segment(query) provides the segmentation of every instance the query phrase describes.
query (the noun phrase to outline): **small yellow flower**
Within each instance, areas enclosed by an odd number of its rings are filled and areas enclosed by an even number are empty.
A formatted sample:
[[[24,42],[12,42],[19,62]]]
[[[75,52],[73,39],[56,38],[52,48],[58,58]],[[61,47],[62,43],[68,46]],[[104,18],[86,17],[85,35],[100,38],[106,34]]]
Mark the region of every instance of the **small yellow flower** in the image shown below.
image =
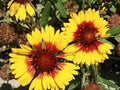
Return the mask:
[[[82,11],[79,12],[78,15],[74,13],[71,14],[71,18],[70,18],[68,23],[64,23],[64,27],[62,28],[63,32],[62,33],[64,36],[66,41],[69,42],[73,42],[73,44],[67,47],[64,52],[74,52],[75,57],[73,57],[72,61],[77,64],[85,64],[89,66],[91,64],[97,64],[104,61],[105,59],[109,59],[108,58],[107,54],[111,54],[110,48],[111,49],[113,49],[112,45],[101,41],[99,41],[103,38],[105,38],[110,35],[106,34],[106,33],[108,30],[107,26],[108,22],[102,18],[100,17],[99,12],[94,10],[88,9],[88,10],[84,12]],[[66,59],[71,59],[71,57],[69,56],[67,57],[66,55]]]
[[[31,6],[29,2],[31,1],[28,0],[12,0],[8,3],[8,7],[10,10],[10,16],[14,16],[14,14],[17,21],[20,20],[21,21],[26,19],[26,12],[31,16],[35,16],[35,11],[32,6]]]
[[[67,85],[68,85],[70,81],[74,79],[74,75],[77,75],[78,73],[79,72],[75,71],[79,69],[79,67],[71,63],[66,62],[62,62],[65,56],[63,55],[65,54],[62,50],[66,47],[67,43],[63,41],[65,40],[64,39],[60,33],[60,32],[58,29],[55,34],[54,29],[52,26],[46,26],[45,29],[43,27],[40,32],[37,28],[33,31],[32,30],[32,34],[27,34],[27,38],[31,46],[32,47],[30,47],[26,45],[20,45],[20,48],[12,48],[12,50],[13,52],[9,54],[11,56],[10,61],[13,64],[9,67],[13,70],[12,74],[15,74],[15,78],[17,78],[18,82],[23,86],[30,84],[29,90],[49,90],[47,89],[54,90],[64,90]],[[31,85],[30,83],[31,81]]]

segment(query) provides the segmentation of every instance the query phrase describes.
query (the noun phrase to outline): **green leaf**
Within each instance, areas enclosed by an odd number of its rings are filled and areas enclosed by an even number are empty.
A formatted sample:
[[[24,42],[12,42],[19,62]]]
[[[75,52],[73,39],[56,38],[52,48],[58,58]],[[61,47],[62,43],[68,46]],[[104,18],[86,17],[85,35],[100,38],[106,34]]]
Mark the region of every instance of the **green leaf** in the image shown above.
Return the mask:
[[[39,22],[41,26],[45,26],[48,22],[48,20],[50,13],[50,7],[51,3],[50,2],[46,2],[48,3],[46,4],[42,14],[42,16],[39,20]]]
[[[115,46],[115,45],[111,43],[111,42],[104,38],[105,39],[102,39],[99,41],[111,44],[114,48]]]
[[[67,18],[66,12],[62,2],[62,0],[57,0],[57,3],[55,3],[55,6],[58,10],[62,16],[62,17]]]
[[[104,15],[103,18],[109,18],[109,15]]]
[[[115,84],[116,83],[110,80],[105,79],[99,76],[99,81],[105,84],[106,85],[110,86],[109,87],[117,88],[119,87]]]
[[[36,10],[37,14],[39,14],[43,11],[41,10],[45,7],[41,4],[36,4]]]
[[[120,34],[119,34],[115,36],[115,40],[117,40],[117,42],[120,42]]]
[[[100,88],[101,86],[102,90],[108,90],[108,89],[104,87],[106,86],[100,83]]]
[[[63,3],[68,1],[66,0],[62,0]]]
[[[111,12],[115,13],[116,11],[116,9],[114,5],[112,5],[112,7],[110,9]]]
[[[115,27],[114,27],[108,30],[107,33],[108,34],[114,35],[120,32],[120,25]]]
[[[67,90],[73,90],[79,86],[80,86],[80,82],[77,78],[76,80],[73,80],[68,87]]]
[[[29,32],[30,30],[30,29],[26,24],[15,22],[13,22],[13,25],[16,25],[17,31],[19,33],[25,32]]]

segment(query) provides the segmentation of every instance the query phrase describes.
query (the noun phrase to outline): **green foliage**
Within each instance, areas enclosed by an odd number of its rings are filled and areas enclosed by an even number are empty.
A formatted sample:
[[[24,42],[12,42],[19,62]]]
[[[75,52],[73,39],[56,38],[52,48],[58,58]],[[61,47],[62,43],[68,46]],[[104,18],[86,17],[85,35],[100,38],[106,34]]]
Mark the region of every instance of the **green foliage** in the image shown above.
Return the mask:
[[[67,90],[74,90],[78,87],[80,86],[80,80],[78,78],[72,81],[71,82],[69,86],[68,85]]]
[[[100,41],[111,44],[114,48],[115,46],[115,45],[111,43],[111,42],[104,38],[105,39],[101,39]]]
[[[42,13],[42,17],[40,18],[39,22],[41,26],[45,26],[48,22],[48,20],[50,13],[50,6],[51,4],[48,0],[47,4],[46,4],[44,9]]]
[[[39,21],[38,21],[41,26],[44,26],[50,22],[54,22],[56,18],[57,19],[62,20],[59,18],[63,17],[61,18],[67,18],[66,11],[64,7],[63,2],[66,2],[66,0],[58,0],[55,2],[54,2],[50,0],[46,1],[42,1],[38,4],[36,5],[38,6],[36,10],[39,15],[39,19],[40,17]],[[42,7],[39,7],[40,6]]]
[[[62,16],[62,17],[67,18],[66,12],[61,0],[57,0],[57,3],[55,3],[55,6]]]
[[[116,83],[110,80],[105,79],[99,76],[98,78],[100,86],[101,86],[103,90],[108,90],[108,88],[118,88],[118,85],[114,84]]]
[[[116,34],[118,35],[115,35],[115,40],[118,42],[120,42],[120,34]]]
[[[113,35],[111,36],[118,34],[120,31],[120,25],[109,29],[107,32],[107,33]]]

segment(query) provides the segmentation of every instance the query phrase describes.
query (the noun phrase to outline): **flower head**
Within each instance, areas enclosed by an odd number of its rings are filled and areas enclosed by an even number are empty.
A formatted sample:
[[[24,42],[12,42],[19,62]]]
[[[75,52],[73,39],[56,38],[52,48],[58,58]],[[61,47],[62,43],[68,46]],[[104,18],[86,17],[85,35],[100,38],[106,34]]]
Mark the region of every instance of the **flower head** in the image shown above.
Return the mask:
[[[66,87],[73,78],[74,80],[74,76],[72,75],[76,75],[79,73],[75,70],[79,69],[79,67],[71,63],[66,62],[62,62],[65,56],[64,55],[65,53],[61,50],[66,47],[67,43],[63,41],[65,40],[59,32],[59,30],[57,30],[55,34],[54,29],[52,26],[46,26],[45,29],[43,27],[40,32],[37,28],[33,31],[32,30],[32,34],[27,34],[27,38],[31,46],[32,47],[25,45],[20,45],[20,48],[13,48],[12,50],[13,52],[9,54],[11,56],[10,61],[12,63],[13,63],[10,68],[13,69],[12,75],[13,74],[15,74],[15,78],[17,78],[19,83],[23,86],[24,86],[30,83],[31,82],[29,90],[34,90],[32,89],[39,90],[44,90],[51,89],[56,90],[65,89],[65,85]]]
[[[71,18],[69,19],[69,23],[64,23],[64,27],[62,28],[63,32],[63,36],[64,35],[67,42],[73,42],[73,44],[69,46],[69,47],[65,49],[65,52],[71,52],[71,50],[75,52],[75,56],[73,60],[74,63],[80,64],[88,64],[86,65],[95,64],[99,64],[97,63],[102,62],[106,59],[108,59],[108,58],[107,54],[111,54],[110,48],[111,49],[113,48],[112,45],[101,41],[101,39],[110,36],[107,34],[106,33],[108,30],[107,26],[108,22],[104,20],[104,19],[100,17],[99,12],[100,11],[95,11],[94,9],[92,10],[90,9],[85,12],[81,11],[78,14],[78,15],[74,13],[71,14]],[[67,58],[68,60],[70,56],[68,56]]]
[[[34,16],[35,14],[35,12],[32,6],[31,5],[29,0],[11,0],[10,2],[9,0],[8,7],[9,9],[10,7],[10,16],[14,16],[14,14],[16,19],[18,22],[18,19],[21,21],[26,19],[26,11],[30,16]]]

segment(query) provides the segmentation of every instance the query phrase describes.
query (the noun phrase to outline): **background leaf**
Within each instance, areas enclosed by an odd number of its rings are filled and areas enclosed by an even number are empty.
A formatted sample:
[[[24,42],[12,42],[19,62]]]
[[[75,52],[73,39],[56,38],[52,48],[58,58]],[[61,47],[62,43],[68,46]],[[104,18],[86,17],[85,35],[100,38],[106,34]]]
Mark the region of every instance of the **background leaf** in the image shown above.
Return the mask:
[[[73,80],[68,87],[67,90],[73,90],[79,86],[80,86],[80,80],[76,79],[77,80]]]
[[[120,32],[120,25],[115,27],[114,27],[108,30],[107,33],[113,35],[114,35]]]
[[[102,90],[108,90],[107,87],[106,89],[104,85],[100,83],[100,88],[101,86]]]
[[[45,26],[48,22],[48,20],[50,13],[50,7],[51,3],[50,2],[46,2],[48,3],[46,4],[42,14],[42,16],[39,21],[39,22],[41,26]]]
[[[110,87],[117,88],[119,87],[115,84],[116,83],[110,80],[105,79],[99,76],[98,78],[100,82],[101,83],[102,83]]]
[[[55,6],[58,10],[62,16],[62,17],[67,18],[66,12],[62,2],[62,0],[57,0],[57,4],[56,2]]]
[[[120,34],[119,34],[115,36],[115,40],[117,40],[117,42],[120,42]]]
[[[106,39],[101,39],[100,41],[111,44],[114,48],[115,46],[115,45],[111,43],[111,42]]]

